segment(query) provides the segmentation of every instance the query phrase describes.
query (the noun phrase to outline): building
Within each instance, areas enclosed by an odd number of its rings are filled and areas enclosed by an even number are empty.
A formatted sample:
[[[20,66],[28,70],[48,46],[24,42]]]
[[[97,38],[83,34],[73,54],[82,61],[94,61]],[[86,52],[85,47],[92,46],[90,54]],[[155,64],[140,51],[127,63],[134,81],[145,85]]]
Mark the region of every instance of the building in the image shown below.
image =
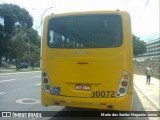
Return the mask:
[[[160,38],[156,39],[155,39],[148,42],[146,42],[146,53],[143,54],[141,58],[143,58],[145,60],[156,60],[160,59]]]

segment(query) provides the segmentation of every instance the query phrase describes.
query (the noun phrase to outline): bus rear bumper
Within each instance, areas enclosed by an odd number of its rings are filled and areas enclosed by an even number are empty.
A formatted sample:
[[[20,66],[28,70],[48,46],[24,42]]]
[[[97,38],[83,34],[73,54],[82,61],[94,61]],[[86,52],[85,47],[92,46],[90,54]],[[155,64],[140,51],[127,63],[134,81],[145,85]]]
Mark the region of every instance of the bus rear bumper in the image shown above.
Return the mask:
[[[132,108],[133,94],[127,94],[126,96],[120,97],[115,100],[115,102],[114,109],[118,111],[131,111],[132,109]]]
[[[114,98],[84,98],[68,97],[60,96],[56,96],[49,94],[42,90],[42,96],[41,101],[42,105],[48,106],[55,105],[65,106],[76,107],[85,108],[102,109],[112,110],[123,111],[130,111],[132,108],[132,94],[128,94],[124,97]]]

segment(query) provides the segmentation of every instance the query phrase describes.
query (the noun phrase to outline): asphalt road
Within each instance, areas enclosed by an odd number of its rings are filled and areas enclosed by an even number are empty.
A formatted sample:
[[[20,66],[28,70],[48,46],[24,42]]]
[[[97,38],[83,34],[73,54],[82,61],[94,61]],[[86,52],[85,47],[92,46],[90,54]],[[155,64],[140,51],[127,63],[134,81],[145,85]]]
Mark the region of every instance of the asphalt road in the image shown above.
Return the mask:
[[[88,109],[73,108],[69,108],[57,106],[52,106],[46,107],[42,106],[40,102],[41,92],[40,93],[41,85],[41,73],[39,72],[30,72],[30,73],[10,74],[0,75],[0,111],[56,111],[58,112],[53,112],[52,116],[57,115],[61,116],[61,112],[60,114],[59,111],[74,111],[78,110],[83,111],[88,111]],[[150,103],[138,90],[139,89],[134,88],[133,108],[132,110],[135,111],[156,111],[156,110]],[[156,117],[139,117],[141,118],[133,117],[125,117],[115,118],[117,117],[112,118],[110,117],[109,119],[128,120],[139,120],[137,119],[144,120],[157,120],[160,118]],[[66,117],[68,118],[60,117],[46,117],[40,119],[47,120],[66,120],[71,119],[82,120],[82,118],[72,118]],[[100,118],[93,118],[83,118],[84,119],[91,120],[95,120],[100,119],[105,120],[109,118],[102,117]],[[0,118],[0,119],[4,120],[9,119],[13,119],[17,120],[22,118]],[[41,118],[24,118],[27,120],[38,120]]]

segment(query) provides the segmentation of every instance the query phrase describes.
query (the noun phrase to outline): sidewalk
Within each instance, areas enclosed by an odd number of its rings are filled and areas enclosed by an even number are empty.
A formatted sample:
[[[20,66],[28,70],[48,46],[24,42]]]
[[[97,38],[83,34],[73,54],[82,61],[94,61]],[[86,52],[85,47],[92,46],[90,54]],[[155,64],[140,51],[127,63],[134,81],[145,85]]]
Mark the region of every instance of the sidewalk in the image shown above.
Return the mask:
[[[0,67],[0,72],[5,72],[12,71],[16,71],[16,67]],[[30,66],[29,68],[25,69],[27,68],[21,69],[20,70],[22,71],[33,70]],[[38,67],[34,67],[34,70],[40,70],[40,68]]]
[[[134,73],[134,83],[135,87],[137,87],[145,96],[156,108],[158,110],[160,110],[160,80],[152,77],[151,78],[150,84],[146,84],[146,76],[142,75],[135,75]]]
[[[15,71],[16,69],[16,67],[0,67],[0,72],[11,71]]]

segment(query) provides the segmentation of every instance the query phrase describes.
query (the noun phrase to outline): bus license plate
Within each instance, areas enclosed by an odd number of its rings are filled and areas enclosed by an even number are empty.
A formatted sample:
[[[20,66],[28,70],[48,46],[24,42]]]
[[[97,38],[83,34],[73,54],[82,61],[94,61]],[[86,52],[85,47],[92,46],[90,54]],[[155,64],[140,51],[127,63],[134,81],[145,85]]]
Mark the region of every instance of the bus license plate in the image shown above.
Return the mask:
[[[76,84],[76,90],[91,90],[91,86],[88,84]]]

